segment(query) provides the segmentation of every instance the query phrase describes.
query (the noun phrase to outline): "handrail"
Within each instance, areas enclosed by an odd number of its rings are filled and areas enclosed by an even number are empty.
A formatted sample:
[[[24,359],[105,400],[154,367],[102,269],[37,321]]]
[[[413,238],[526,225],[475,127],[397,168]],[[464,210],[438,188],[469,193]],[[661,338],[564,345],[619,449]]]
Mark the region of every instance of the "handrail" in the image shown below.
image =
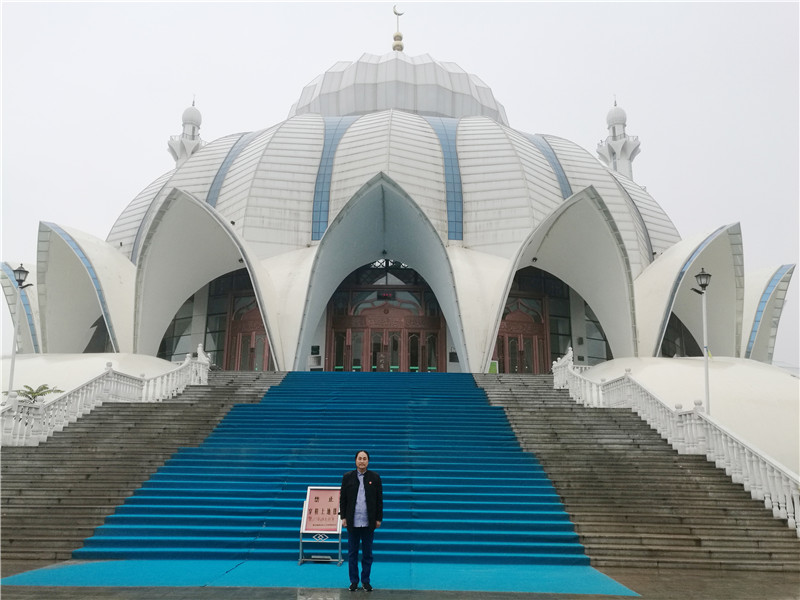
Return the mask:
[[[111,362],[106,363],[106,369],[102,374],[63,395],[41,403],[19,398],[15,392],[11,392],[0,408],[0,440],[3,446],[35,446],[44,441],[53,433],[62,429],[105,402],[158,402],[175,396],[183,391],[187,385],[207,385],[210,360],[199,344],[196,359],[188,354],[182,364],[175,369],[152,378],[138,377],[115,371]]]
[[[573,365],[572,347],[565,355],[553,363],[554,389],[568,389],[573,400],[585,406],[599,408],[628,408],[635,412],[664,438],[680,454],[703,454],[719,468],[724,469],[734,482],[742,484],[754,499],[764,502],[765,507],[772,510],[774,516],[787,522],[800,539],[800,476],[761,451],[757,450],[705,413],[700,400],[695,400],[693,410],[683,410],[682,404],[676,404],[674,409],[648,390],[631,375],[630,369],[625,369],[625,374],[610,381],[593,382],[582,375],[586,368]]]

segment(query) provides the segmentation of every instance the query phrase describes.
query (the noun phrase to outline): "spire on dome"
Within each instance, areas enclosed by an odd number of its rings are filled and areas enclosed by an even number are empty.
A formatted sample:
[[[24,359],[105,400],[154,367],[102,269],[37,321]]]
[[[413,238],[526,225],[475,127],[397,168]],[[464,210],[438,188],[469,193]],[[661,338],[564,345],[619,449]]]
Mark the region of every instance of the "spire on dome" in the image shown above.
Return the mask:
[[[397,12],[396,4],[393,7],[393,12],[397,18],[397,30],[395,33],[393,38],[394,40],[392,47],[394,51],[402,52],[404,48],[403,40],[403,36],[400,32],[399,19],[404,13]]]
[[[606,118],[608,133],[606,140],[599,143],[597,149],[598,156],[607,166],[632,180],[632,161],[640,151],[640,142],[637,136],[629,136],[626,132],[627,116],[625,111],[617,105],[616,95],[613,106],[609,111]]]
[[[183,111],[182,118],[182,134],[170,137],[168,141],[168,150],[175,160],[178,168],[206,143],[200,138],[199,131],[202,121],[202,117],[200,112],[195,106],[195,100],[193,96],[192,105]]]

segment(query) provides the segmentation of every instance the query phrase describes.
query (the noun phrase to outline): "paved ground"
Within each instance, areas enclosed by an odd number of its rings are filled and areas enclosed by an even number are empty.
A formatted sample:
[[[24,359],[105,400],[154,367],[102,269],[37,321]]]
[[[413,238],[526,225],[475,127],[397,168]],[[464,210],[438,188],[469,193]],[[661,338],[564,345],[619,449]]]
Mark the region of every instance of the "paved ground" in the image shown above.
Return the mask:
[[[624,598],[616,596],[498,593],[481,593],[380,590],[377,582],[373,582],[377,589],[369,595],[362,591],[351,593],[344,588],[340,589],[187,587],[154,587],[144,588],[122,587],[37,587],[5,586],[0,590],[3,600],[263,600],[334,600],[368,598],[372,600],[612,600]],[[604,573],[639,594],[643,600],[800,600],[800,572],[790,573],[727,571],[696,571],[636,569],[604,569]],[[50,563],[22,561],[2,561],[2,577],[45,566]]]

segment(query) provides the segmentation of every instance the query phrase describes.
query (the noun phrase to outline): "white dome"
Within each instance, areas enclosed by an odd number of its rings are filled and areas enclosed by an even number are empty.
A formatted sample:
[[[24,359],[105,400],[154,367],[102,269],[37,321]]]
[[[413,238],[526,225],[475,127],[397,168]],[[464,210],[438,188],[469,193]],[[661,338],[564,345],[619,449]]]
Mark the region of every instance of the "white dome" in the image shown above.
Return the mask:
[[[136,239],[155,209],[175,187],[213,206],[225,221],[235,221],[238,232],[261,258],[269,258],[287,250],[305,247],[312,235],[315,191],[324,172],[331,222],[352,196],[378,173],[384,173],[409,193],[444,240],[450,236],[447,218],[447,185],[464,196],[464,240],[472,248],[502,254],[521,244],[530,231],[574,193],[589,186],[605,190],[604,199],[616,221],[623,222],[629,257],[641,254],[641,265],[651,259],[652,249],[662,251],[680,239],[671,221],[654,199],[632,182],[614,180],[613,173],[573,142],[552,136],[536,136],[517,131],[486,117],[467,117],[440,124],[438,118],[391,109],[340,120],[312,113],[293,117],[268,129],[223,137],[202,148],[185,164],[152,185],[124,211],[108,238],[122,249],[135,255]],[[459,181],[448,180],[446,167],[458,162]],[[454,145],[443,143],[437,128],[450,126],[448,134]],[[324,166],[323,155],[328,153],[336,158]]]
[[[381,56],[365,54],[356,62],[339,62],[305,87],[298,102],[291,109],[289,117],[310,113],[332,116],[360,115],[390,109],[395,109],[422,115],[460,118],[474,116],[485,116],[504,125],[508,124],[504,108],[495,98],[490,88],[476,76],[467,73],[454,63],[435,61],[428,54],[412,57],[400,52],[392,52]]]
[[[606,120],[609,127],[616,125],[626,125],[627,120],[627,116],[625,111],[620,107],[615,104],[612,108],[607,114]]]
[[[195,126],[200,127],[202,121],[202,117],[200,112],[193,104],[183,112],[182,119],[182,124],[190,124]]]

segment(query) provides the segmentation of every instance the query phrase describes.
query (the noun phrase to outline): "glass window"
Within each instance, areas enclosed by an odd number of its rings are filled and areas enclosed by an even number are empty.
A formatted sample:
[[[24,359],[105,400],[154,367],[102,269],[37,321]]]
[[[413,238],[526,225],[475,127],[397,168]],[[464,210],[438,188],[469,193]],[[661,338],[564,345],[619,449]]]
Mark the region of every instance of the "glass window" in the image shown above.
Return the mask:
[[[426,339],[427,361],[427,369],[430,373],[436,371],[438,366],[438,335],[432,332],[427,334]]]
[[[378,364],[378,355],[382,350],[382,333],[374,332],[371,335],[372,342],[371,343],[371,370],[376,372]]]
[[[225,329],[227,323],[227,319],[226,315],[212,315],[207,318],[207,332],[211,332],[222,331]]]
[[[550,298],[548,306],[549,306],[549,312],[551,316],[569,317],[569,300],[561,298]]]
[[[408,338],[409,371],[414,372],[419,372],[420,366],[420,337],[419,333],[409,333]]]
[[[218,314],[222,314],[227,315],[228,307],[228,300],[227,296],[220,296],[210,297],[208,304],[208,315]]]
[[[344,371],[344,366],[345,347],[346,339],[346,333],[344,332],[338,331],[334,333],[334,371]]]
[[[699,344],[692,335],[688,329],[673,312],[670,317],[660,349],[661,356],[667,357],[702,356],[703,352]]]
[[[510,337],[512,338],[508,338],[508,343],[509,373],[515,373],[519,372],[519,346],[517,338]]]
[[[401,335],[399,331],[390,332],[390,371],[400,371],[400,341]]]
[[[587,363],[592,365],[609,360],[613,357],[599,321],[588,304],[585,304],[586,341]]]
[[[362,371],[363,349],[364,351],[363,345],[364,331],[354,331],[352,334],[352,371]]]

